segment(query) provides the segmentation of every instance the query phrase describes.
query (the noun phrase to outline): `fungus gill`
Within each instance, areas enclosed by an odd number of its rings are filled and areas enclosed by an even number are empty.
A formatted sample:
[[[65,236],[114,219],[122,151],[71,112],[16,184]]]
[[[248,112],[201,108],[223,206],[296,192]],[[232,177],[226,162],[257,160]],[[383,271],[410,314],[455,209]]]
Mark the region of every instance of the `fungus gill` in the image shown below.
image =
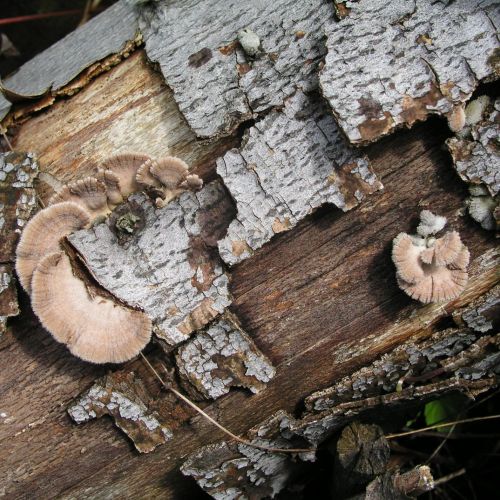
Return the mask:
[[[435,234],[444,228],[446,221],[445,217],[437,216],[425,209],[421,214],[421,221],[417,229],[417,235],[411,235],[401,232],[393,241],[392,258],[397,270],[397,279],[399,287],[411,297],[424,303],[448,301],[454,299],[463,291],[468,279],[467,268],[470,256],[468,250],[461,241],[459,234],[455,231],[448,232],[436,239]]]

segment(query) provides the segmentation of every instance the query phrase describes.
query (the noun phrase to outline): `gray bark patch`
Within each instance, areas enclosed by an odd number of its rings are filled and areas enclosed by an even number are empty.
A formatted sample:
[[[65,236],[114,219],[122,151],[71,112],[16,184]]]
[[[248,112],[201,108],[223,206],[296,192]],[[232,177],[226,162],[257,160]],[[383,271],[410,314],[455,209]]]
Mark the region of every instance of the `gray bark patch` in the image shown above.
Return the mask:
[[[142,400],[146,394],[141,380],[132,373],[125,374],[118,372],[100,378],[68,408],[69,415],[78,424],[106,415],[110,415],[116,424],[133,442],[137,450],[142,453],[149,453],[172,437],[172,431],[162,423],[158,413],[150,411]]]
[[[337,24],[327,23],[328,52],[320,78],[320,85],[341,127],[352,143],[365,143],[374,141],[401,125],[411,126],[415,121],[424,119],[430,114],[447,114],[457,104],[465,102],[480,82],[498,77],[499,46],[496,23],[498,15],[494,16],[494,7],[487,2],[457,0],[452,2],[401,0],[362,0],[349,3],[350,13]]]
[[[254,114],[279,105],[298,88],[307,91],[317,88],[317,74],[318,64],[325,54],[324,37],[324,26],[333,21],[333,8],[327,0],[296,1],[292,0],[278,0],[271,2],[256,0],[247,2],[220,0],[178,0],[166,2],[156,2],[144,12],[140,23],[149,59],[158,63],[167,83],[173,89],[176,102],[197,136],[208,137],[229,133]],[[255,57],[247,56],[237,41],[238,33],[245,28],[251,29],[261,40],[260,51]]]
[[[142,228],[127,236],[117,231],[110,218],[107,222],[71,235],[68,239],[82,257],[91,273],[102,286],[120,300],[133,307],[141,308],[152,319],[156,335],[173,345],[186,340],[194,330],[202,327],[223,311],[231,302],[228,286],[228,280],[215,249],[210,246],[211,221],[217,218],[217,214],[226,212],[230,203],[220,182],[212,182],[197,193],[187,192],[161,209],[156,209],[151,201],[143,194],[137,194],[129,198],[129,205],[136,216],[142,218],[138,226]]]
[[[220,254],[227,264],[234,264],[248,257],[276,234],[293,228],[300,220],[323,204],[330,203],[345,211],[354,207],[367,195],[382,187],[369,165],[368,159],[345,141],[322,99],[318,97],[309,97],[300,92],[287,100],[283,110],[272,112],[248,130],[244,138],[242,148],[230,151],[217,161],[217,170],[236,202],[238,212],[236,218],[229,227],[227,235],[219,243]]]
[[[248,335],[228,316],[211,325],[204,331],[199,332],[179,348],[176,357],[176,363],[181,377],[192,385],[200,393],[206,398],[215,399],[229,392],[231,387],[245,387],[256,393],[263,389],[268,381],[275,375],[275,369],[267,358],[262,354]]]

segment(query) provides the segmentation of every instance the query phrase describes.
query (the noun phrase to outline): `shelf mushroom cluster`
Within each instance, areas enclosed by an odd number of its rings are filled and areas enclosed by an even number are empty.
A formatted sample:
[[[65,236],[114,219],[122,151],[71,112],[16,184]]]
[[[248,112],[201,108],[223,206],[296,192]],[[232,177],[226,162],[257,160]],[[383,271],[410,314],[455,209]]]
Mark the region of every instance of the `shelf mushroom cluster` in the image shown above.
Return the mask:
[[[450,231],[439,237],[434,236],[444,229],[447,222],[446,218],[434,214],[427,210],[423,210],[420,215],[421,221],[417,229],[417,235],[411,235],[401,232],[393,241],[392,258],[397,270],[397,279],[399,287],[411,297],[424,303],[448,301],[457,298],[465,287],[468,279],[467,268],[470,256],[468,249],[462,243],[458,232]]]
[[[131,194],[138,191],[145,190],[154,197],[158,207],[163,206],[187,189],[196,190],[201,188],[203,182],[198,176],[189,174],[188,166],[178,158],[168,156],[156,161],[145,155],[125,154],[112,157],[102,164],[94,177],[88,177],[65,186],[49,200],[49,205],[38,213],[26,226],[21,236],[16,253],[16,269],[21,285],[31,296],[33,310],[43,325],[57,341],[66,344],[71,352],[82,359],[93,363],[124,362],[136,356],[150,340],[152,328],[151,320],[144,313],[119,303],[108,294],[87,282],[74,267],[62,244],[64,238],[75,231],[86,228],[105,217]]]

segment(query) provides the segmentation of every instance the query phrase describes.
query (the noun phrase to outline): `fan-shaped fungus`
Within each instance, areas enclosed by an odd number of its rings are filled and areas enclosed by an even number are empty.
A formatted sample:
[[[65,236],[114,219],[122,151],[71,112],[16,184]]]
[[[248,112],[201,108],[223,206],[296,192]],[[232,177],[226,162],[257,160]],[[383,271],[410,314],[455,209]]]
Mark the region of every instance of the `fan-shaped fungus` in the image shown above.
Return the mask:
[[[424,303],[447,301],[455,298],[463,291],[468,279],[467,268],[470,256],[466,247],[462,244],[459,234],[455,231],[448,232],[438,238],[432,236],[443,229],[447,220],[426,210],[421,213],[421,222],[417,230],[420,235],[416,236],[401,233],[394,239],[392,257],[397,269],[397,278],[399,286],[411,297]]]
[[[84,283],[74,275],[69,258],[62,251],[46,255],[39,263],[34,272],[32,282],[32,306],[44,327],[60,342],[65,343],[73,354],[86,361],[97,363],[118,363],[126,361],[137,355],[151,339],[151,321],[144,313],[122,306],[107,298],[90,295]]]
[[[88,177],[69,184],[65,186],[49,200],[49,206],[66,201],[70,201],[79,204],[85,209],[94,217],[104,216],[111,213],[107,203],[106,185],[95,177]]]
[[[23,230],[16,252],[16,270],[22,287],[29,293],[31,289],[31,281],[33,272],[38,263],[46,254],[59,251],[61,239],[73,232],[89,225],[91,221],[89,213],[79,205],[70,201],[66,201],[48,207],[41,211],[32,218]]]
[[[127,198],[131,193],[139,191],[141,189],[136,180],[136,175],[140,166],[150,159],[149,156],[141,154],[133,154],[129,153],[114,156],[104,161],[101,165],[101,169],[106,170],[110,170],[118,177],[120,189],[123,198]]]

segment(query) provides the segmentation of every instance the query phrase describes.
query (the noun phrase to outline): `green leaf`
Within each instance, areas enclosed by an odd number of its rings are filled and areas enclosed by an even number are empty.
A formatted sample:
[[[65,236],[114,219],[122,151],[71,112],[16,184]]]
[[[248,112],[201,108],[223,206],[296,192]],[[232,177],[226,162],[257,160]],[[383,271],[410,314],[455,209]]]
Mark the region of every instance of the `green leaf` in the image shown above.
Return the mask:
[[[466,400],[461,394],[449,394],[437,400],[427,403],[424,408],[424,416],[427,427],[429,426],[459,419],[461,411],[464,407]],[[436,429],[437,431],[447,433],[451,429],[448,427],[443,427]]]

